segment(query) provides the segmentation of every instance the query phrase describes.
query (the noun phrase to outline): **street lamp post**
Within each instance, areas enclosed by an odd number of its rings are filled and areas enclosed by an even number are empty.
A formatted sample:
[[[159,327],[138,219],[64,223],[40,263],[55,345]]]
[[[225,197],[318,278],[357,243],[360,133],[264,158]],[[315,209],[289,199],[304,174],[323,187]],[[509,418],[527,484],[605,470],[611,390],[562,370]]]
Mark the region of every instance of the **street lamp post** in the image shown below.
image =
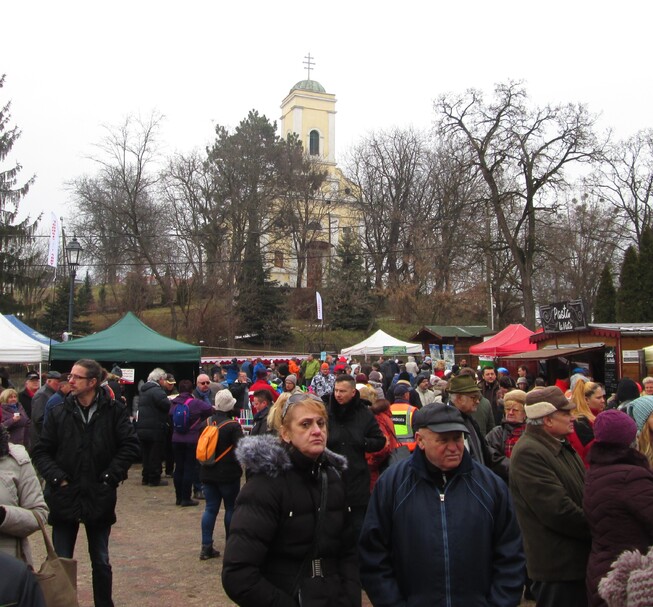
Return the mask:
[[[73,314],[74,306],[74,286],[76,275],[76,271],[79,265],[79,258],[82,251],[82,247],[74,235],[70,242],[66,247],[67,259],[70,275],[69,307],[68,310],[68,331],[69,335],[72,335]]]

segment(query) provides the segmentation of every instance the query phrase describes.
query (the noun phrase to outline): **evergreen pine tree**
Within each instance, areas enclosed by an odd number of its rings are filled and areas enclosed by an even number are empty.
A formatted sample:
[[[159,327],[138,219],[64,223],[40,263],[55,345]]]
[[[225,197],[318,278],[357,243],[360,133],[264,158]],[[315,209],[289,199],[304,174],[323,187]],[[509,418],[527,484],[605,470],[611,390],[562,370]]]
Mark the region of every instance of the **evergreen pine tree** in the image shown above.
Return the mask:
[[[54,294],[45,302],[44,313],[38,320],[38,328],[44,334],[57,340],[61,340],[64,332],[68,331],[68,319],[70,287],[69,277],[63,277],[55,283]],[[83,295],[80,303],[79,292],[75,298],[75,304],[73,310],[73,319],[72,332],[74,336],[82,336],[91,333],[93,328],[90,322],[80,320],[80,316],[88,311],[82,307],[88,299]],[[78,287],[79,291],[84,291],[84,285]]]
[[[243,263],[238,282],[239,290],[236,301],[239,318],[240,331],[244,334],[249,335],[248,341],[259,344],[272,345],[281,344],[289,338],[290,334],[285,305],[285,299],[277,282],[269,280],[269,269],[264,269],[258,235],[254,232],[250,232],[247,238]]]
[[[621,269],[620,284],[617,300],[617,322],[640,322],[641,318],[640,311],[641,311],[640,300],[642,294],[639,277],[639,258],[638,253],[634,246],[629,246],[625,253]]]
[[[18,214],[20,201],[26,195],[35,178],[30,178],[23,185],[18,185],[18,175],[21,169],[20,163],[6,169],[0,166],[0,312],[5,313],[16,312],[20,307],[16,300],[16,293],[29,279],[24,269],[35,261],[35,256],[24,253],[24,244],[32,236],[37,222],[31,222],[29,217],[20,222],[16,221]],[[6,159],[20,135],[18,127],[7,128],[10,118],[10,103],[0,107],[0,164]],[[0,77],[0,90],[4,86],[5,75]]]
[[[364,271],[362,253],[358,239],[352,230],[345,232],[336,250],[336,256],[332,264],[328,279],[326,294],[324,301],[325,320],[332,328],[353,329],[370,329],[374,323],[375,302]]]
[[[649,322],[653,321],[653,229],[649,226],[643,230],[640,242],[639,253],[639,266],[638,279],[639,285],[638,294],[640,305],[639,317],[641,322]]]
[[[90,277],[88,272],[86,272],[84,280],[81,286],[77,289],[75,306],[74,311],[74,315],[87,315],[90,311],[90,307],[94,300],[94,299]]]
[[[594,322],[599,323],[612,323],[616,322],[616,299],[617,295],[613,280],[612,273],[610,269],[609,264],[605,264],[601,275],[594,312]]]

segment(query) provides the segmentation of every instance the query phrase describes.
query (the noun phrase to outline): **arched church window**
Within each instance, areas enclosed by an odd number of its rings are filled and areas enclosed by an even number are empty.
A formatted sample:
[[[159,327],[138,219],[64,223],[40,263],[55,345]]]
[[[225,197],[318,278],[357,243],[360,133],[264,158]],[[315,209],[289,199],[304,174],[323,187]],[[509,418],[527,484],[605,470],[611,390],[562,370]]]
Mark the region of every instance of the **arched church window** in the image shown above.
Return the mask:
[[[319,155],[319,141],[320,137],[317,130],[312,130],[309,135],[309,155]]]

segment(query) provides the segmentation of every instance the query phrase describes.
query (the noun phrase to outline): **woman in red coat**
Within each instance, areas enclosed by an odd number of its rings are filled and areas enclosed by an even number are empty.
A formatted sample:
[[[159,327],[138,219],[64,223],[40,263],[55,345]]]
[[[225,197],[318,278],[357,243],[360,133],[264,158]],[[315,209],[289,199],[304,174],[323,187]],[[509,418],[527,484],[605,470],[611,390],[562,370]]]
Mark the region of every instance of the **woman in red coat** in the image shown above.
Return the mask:
[[[386,445],[379,451],[365,454],[370,474],[370,493],[371,493],[381,472],[386,468],[390,453],[401,445],[397,439],[391,414],[390,407],[390,403],[385,399],[376,399],[372,405],[371,409],[380,428],[386,439]]]
[[[630,446],[636,438],[637,425],[626,413],[616,410],[608,410],[598,415],[594,424],[595,440],[588,454],[589,468],[586,475],[583,507],[592,533],[592,547],[588,563],[586,580],[589,603],[592,607],[607,606],[598,593],[598,583],[607,574],[611,565],[623,551],[636,549],[645,554],[653,542],[653,474],[650,469],[646,457]]]

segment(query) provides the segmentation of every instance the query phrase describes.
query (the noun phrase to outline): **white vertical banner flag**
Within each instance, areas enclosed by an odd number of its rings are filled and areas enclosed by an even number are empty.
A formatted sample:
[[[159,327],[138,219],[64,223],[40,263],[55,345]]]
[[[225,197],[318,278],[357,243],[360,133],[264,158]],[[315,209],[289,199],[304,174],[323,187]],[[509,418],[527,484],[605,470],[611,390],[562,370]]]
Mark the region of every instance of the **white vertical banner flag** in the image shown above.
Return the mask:
[[[317,315],[317,319],[321,321],[323,320],[323,316],[322,299],[320,293],[316,291],[316,299]]]
[[[59,220],[54,212],[51,212],[49,247],[47,265],[53,267],[57,267],[60,236],[60,224]]]

